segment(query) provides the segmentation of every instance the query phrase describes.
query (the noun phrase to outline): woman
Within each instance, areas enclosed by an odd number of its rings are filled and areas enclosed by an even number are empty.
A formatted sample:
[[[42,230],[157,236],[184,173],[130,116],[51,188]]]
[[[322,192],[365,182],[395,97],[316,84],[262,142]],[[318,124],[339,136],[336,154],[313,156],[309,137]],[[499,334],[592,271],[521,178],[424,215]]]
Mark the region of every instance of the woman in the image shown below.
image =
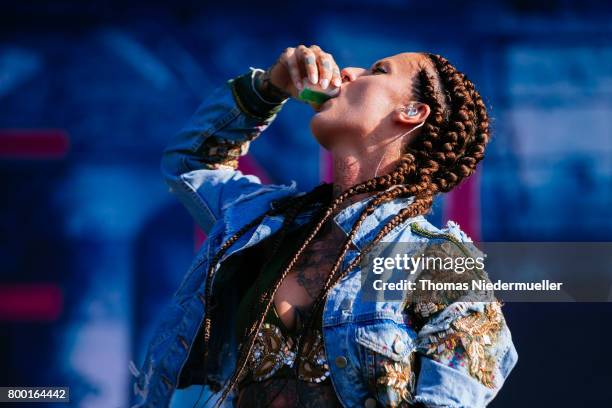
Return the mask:
[[[253,69],[212,94],[163,153],[162,168],[166,181],[209,237],[197,255],[151,343],[142,370],[133,369],[137,378],[133,391],[141,398],[137,406],[156,407],[168,405],[174,389],[202,383],[210,387],[209,403],[251,407],[421,406],[483,407],[495,396],[518,358],[497,302],[408,303],[404,302],[367,302],[360,287],[362,257],[378,242],[450,242],[457,248],[470,239],[453,222],[438,230],[424,219],[436,194],[447,192],[473,173],[490,137],[486,107],[472,83],[441,56],[423,53],[404,53],[379,60],[368,69],[346,68],[340,71],[332,56],[316,46],[287,48],[267,71]],[[334,181],[302,194],[292,185],[262,185],[257,177],[236,171],[238,157],[245,154],[250,143],[267,128],[289,98],[295,98],[306,82],[326,88],[341,88],[338,96],[320,105],[309,126],[317,141],[333,155]]]

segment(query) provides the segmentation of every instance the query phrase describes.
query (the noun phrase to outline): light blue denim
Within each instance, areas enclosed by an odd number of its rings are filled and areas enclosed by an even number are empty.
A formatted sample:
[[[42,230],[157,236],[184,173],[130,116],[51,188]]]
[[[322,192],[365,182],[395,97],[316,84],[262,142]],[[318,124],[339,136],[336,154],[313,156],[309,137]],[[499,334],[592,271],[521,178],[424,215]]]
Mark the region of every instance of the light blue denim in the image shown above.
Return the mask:
[[[204,317],[204,276],[209,266],[209,261],[223,242],[250,221],[269,209],[275,200],[299,194],[295,181],[287,185],[263,185],[259,178],[228,167],[212,170],[203,165],[201,148],[205,140],[212,137],[242,142],[246,152],[249,142],[258,137],[274,119],[275,115],[265,118],[249,115],[236,105],[229,80],[227,85],[219,88],[201,105],[185,127],[177,134],[164,151],[161,167],[164,178],[171,190],[186,207],[208,237],[195,257],[151,341],[144,362],[139,369],[131,367],[136,378],[133,387],[136,407],[167,407]],[[469,303],[453,304],[435,315],[416,333],[400,302],[365,302],[361,296],[361,269],[357,267],[333,287],[326,301],[323,318],[323,338],[333,386],[342,405],[346,407],[362,407],[370,398],[376,400],[379,406],[395,406],[399,400],[397,389],[381,387],[378,383],[381,374],[379,361],[404,362],[414,353],[420,361],[413,397],[415,401],[429,407],[484,407],[494,398],[517,361],[517,354],[504,319],[499,334],[487,348],[494,362],[494,385],[488,387],[470,374],[466,364],[448,364],[423,351],[422,345],[438,333],[444,333],[457,318],[483,312],[484,303]],[[223,383],[231,373],[236,363],[236,343],[233,327],[232,304],[225,304],[225,315],[213,321],[213,332],[224,333],[211,342],[208,378]],[[471,241],[452,220],[442,229],[435,228],[422,216],[417,216],[401,224],[384,237],[384,242],[431,242],[444,240],[451,236],[461,241]],[[353,240],[356,250],[350,250],[343,261],[343,269],[393,216],[410,202],[412,198],[400,198],[383,204],[368,216]],[[284,217],[271,214],[236,241],[220,262],[260,242],[279,230]],[[369,199],[364,199],[345,208],[334,217],[334,221],[345,233],[349,232]],[[311,220],[314,210],[307,210],[297,218],[296,223],[302,225]],[[420,234],[410,227],[413,223],[432,234]],[[229,296],[218,302],[237,302]]]

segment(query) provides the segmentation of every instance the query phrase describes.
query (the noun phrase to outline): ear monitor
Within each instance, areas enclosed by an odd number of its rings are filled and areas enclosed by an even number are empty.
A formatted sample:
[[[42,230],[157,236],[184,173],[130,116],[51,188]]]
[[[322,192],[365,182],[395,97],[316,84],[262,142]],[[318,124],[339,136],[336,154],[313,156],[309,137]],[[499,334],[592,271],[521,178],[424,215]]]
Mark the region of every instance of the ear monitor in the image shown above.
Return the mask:
[[[417,115],[418,114],[418,110],[414,105],[410,105],[408,108],[407,112],[408,116],[413,117]]]

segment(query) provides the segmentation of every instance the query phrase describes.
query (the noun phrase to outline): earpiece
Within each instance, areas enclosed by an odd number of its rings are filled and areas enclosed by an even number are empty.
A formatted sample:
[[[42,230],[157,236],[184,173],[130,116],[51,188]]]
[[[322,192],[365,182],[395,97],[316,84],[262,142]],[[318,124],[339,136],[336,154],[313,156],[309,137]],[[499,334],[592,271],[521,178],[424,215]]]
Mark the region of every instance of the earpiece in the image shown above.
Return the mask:
[[[407,111],[408,116],[414,117],[415,116],[418,114],[418,110],[417,109],[414,105],[410,105]]]

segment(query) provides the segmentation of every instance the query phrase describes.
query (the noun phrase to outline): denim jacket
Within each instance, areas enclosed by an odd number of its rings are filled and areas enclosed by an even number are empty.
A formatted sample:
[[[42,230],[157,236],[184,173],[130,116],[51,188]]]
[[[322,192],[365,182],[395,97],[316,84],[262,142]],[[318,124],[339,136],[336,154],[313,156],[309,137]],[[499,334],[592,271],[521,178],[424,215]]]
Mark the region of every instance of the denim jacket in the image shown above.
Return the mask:
[[[249,144],[269,126],[284,103],[264,100],[255,90],[252,81],[259,71],[253,70],[218,88],[198,109],[188,123],[169,144],[163,154],[161,169],[169,188],[186,207],[207,236],[161,320],[148,348],[145,360],[139,369],[131,363],[135,407],[167,407],[175,389],[195,384],[207,384],[213,394],[210,405],[219,394],[219,385],[225,382],[235,367],[237,351],[233,315],[240,295],[230,289],[215,295],[214,275],[212,305],[213,318],[207,375],[204,379],[198,363],[202,352],[200,331],[204,315],[205,274],[211,259],[222,243],[248,223],[285,199],[300,194],[294,181],[287,185],[263,185],[255,175],[246,175],[236,169],[238,156],[246,154]],[[332,288],[325,302],[323,314],[323,339],[332,382],[339,400],[344,407],[375,406],[482,407],[492,400],[517,362],[517,354],[498,303],[470,302],[455,302],[440,310],[420,311],[424,322],[417,330],[401,302],[367,302],[362,299],[359,265]],[[452,220],[442,229],[435,228],[421,215],[400,224],[383,238],[383,242],[469,242],[469,238]],[[398,211],[408,205],[412,198],[398,198],[381,205],[366,218],[353,239],[354,249],[349,250],[343,261],[343,270]],[[215,267],[215,272],[230,257],[235,260],[244,250],[261,242],[279,230],[283,221],[282,215],[268,215],[233,244]],[[342,209],[332,220],[348,235],[370,197]],[[317,206],[307,208],[294,220],[297,226],[311,221]],[[489,333],[470,333],[470,323],[486,321]],[[234,261],[236,275],[250,271]]]

